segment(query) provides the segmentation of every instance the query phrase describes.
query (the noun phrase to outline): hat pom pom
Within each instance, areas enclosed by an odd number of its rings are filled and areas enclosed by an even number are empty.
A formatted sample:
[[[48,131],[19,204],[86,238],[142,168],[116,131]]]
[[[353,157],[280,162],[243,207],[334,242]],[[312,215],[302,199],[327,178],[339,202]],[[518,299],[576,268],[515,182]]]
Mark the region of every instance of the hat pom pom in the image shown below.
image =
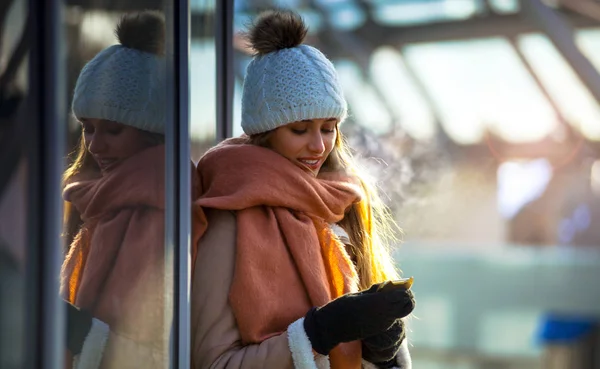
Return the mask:
[[[290,11],[269,11],[259,15],[248,32],[247,37],[252,47],[259,56],[280,50],[299,46],[305,39],[308,30],[303,20],[297,13]]]
[[[121,45],[130,48],[162,56],[165,54],[165,19],[163,14],[158,11],[143,11],[124,15],[120,20],[115,30],[115,33]]]

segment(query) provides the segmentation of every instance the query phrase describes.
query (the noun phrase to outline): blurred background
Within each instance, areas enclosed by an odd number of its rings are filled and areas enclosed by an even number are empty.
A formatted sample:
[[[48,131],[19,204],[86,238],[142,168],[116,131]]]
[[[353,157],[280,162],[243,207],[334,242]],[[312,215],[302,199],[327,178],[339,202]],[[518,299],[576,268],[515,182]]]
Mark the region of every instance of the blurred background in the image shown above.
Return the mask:
[[[600,148],[600,1],[590,0],[301,0],[235,0],[234,13],[235,84],[233,134],[240,134],[241,87],[251,52],[240,34],[258,11],[275,7],[296,9],[305,17],[310,29],[306,42],[322,50],[336,64],[350,107],[350,117],[342,127],[366,170],[376,179],[404,234],[402,242],[394,246],[394,255],[405,276],[415,276],[414,290],[418,301],[410,337],[415,368],[600,368],[596,320],[600,312]],[[202,80],[215,73],[201,58],[192,61],[192,131],[206,133],[200,126],[212,104],[208,95],[194,97],[194,72]],[[212,59],[204,47],[206,60]]]
[[[231,8],[233,59],[232,124],[224,129],[218,115],[219,51],[216,31],[224,22],[217,15],[217,0],[190,0],[191,27],[189,88],[191,152],[194,162],[226,133],[240,135],[241,90],[246,67],[252,55],[240,33],[260,10],[291,7],[304,17],[310,29],[306,42],[322,50],[336,65],[350,106],[350,118],[341,126],[366,171],[374,177],[404,234],[392,250],[404,276],[415,276],[414,290],[418,301],[409,336],[415,369],[477,369],[600,368],[600,285],[600,8],[599,0],[234,0]],[[64,77],[68,96],[63,106],[69,112],[71,93],[80,70],[98,51],[117,42],[112,30],[123,12],[144,9],[160,9],[169,14],[171,2],[160,0],[65,0],[62,13],[66,73]],[[0,63],[2,98],[27,95],[28,58],[22,47],[30,2],[14,0],[1,3]],[[6,243],[12,265],[24,269],[25,249],[18,246],[26,236],[26,212],[14,212],[15,208],[27,206],[28,199],[22,184],[28,181],[25,160],[12,162],[11,177],[3,178],[0,195],[0,242]],[[65,159],[76,146],[81,131],[77,122],[68,116],[63,151]],[[18,362],[26,351],[2,340],[0,356]],[[23,287],[2,275],[2,297],[17,296]],[[24,317],[16,313],[9,331],[18,332]],[[0,139],[11,137],[1,130]]]

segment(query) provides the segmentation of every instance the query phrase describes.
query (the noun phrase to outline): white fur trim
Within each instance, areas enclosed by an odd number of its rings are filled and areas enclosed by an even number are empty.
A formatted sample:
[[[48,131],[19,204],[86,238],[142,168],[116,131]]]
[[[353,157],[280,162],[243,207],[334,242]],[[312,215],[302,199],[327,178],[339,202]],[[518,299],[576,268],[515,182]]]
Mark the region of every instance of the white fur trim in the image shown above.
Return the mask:
[[[315,356],[315,362],[318,369],[330,369],[330,366],[329,357],[325,355],[323,355],[316,353]]]
[[[412,362],[408,347],[407,339],[406,339],[401,343],[400,348],[396,357],[397,367],[395,368],[400,369],[412,369]]]
[[[104,351],[110,330],[108,325],[97,319],[92,319],[92,325],[88,334],[86,337],[80,354],[75,356],[73,360],[73,369],[99,369]]]
[[[313,353],[312,346],[309,339],[306,334],[303,323],[305,318],[302,318],[290,324],[287,330],[288,338],[288,344],[291,351],[295,369],[329,369],[330,365],[328,356]]]

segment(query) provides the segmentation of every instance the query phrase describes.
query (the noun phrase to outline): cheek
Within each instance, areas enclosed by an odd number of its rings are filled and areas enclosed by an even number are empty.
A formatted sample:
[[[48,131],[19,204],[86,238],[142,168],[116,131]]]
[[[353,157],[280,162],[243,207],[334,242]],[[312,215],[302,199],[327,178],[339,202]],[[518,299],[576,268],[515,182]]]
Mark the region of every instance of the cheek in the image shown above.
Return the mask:
[[[92,135],[90,134],[85,134],[84,132],[83,137],[83,139],[85,147],[89,148],[90,143],[92,139]]]
[[[135,145],[133,144],[132,143],[132,147],[135,146],[135,151],[137,152],[145,149],[149,147],[150,145],[146,138],[140,135],[141,136],[136,137],[135,141]]]
[[[328,156],[330,154],[333,149],[335,145],[336,138],[336,134],[332,134],[330,138],[329,136],[325,141],[324,139],[325,144],[325,148]]]
[[[301,136],[290,134],[287,141],[287,151],[289,155],[295,157],[304,153],[305,150],[308,145],[308,140],[305,138],[308,136]]]
[[[131,134],[134,132],[123,132],[122,134],[114,137],[113,143],[112,147],[115,152],[115,154],[122,158],[126,158],[135,154],[140,151],[144,149],[144,143],[143,139],[136,134]]]
[[[271,137],[270,144],[271,148],[278,153],[283,156],[289,159],[294,159],[302,145],[298,143],[298,137],[294,135],[284,131],[279,131]]]

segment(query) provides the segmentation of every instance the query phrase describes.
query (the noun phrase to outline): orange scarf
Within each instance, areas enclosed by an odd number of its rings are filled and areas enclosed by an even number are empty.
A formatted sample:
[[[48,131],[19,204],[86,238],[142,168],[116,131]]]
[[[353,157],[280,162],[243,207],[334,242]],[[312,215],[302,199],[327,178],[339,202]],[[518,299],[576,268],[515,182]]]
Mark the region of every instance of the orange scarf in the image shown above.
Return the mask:
[[[154,342],[165,339],[165,297],[164,226],[165,154],[163,144],[145,150],[127,159],[112,171],[99,178],[72,183],[66,186],[63,197],[74,205],[80,213],[84,224],[71,245],[61,271],[61,292],[64,298],[77,306],[88,310],[97,318],[107,323],[112,329],[139,342]]]
[[[329,175],[330,179],[314,178],[277,153],[265,148],[240,143],[239,139],[231,139],[210,150],[198,163],[201,197],[194,202],[195,246],[208,225],[200,207],[237,211],[237,243],[235,269],[229,299],[243,342],[247,344],[258,343],[286,331],[289,324],[302,317],[312,306],[321,306],[343,294],[356,291],[358,283],[357,273],[344,247],[332,234],[327,223],[340,222],[349,206],[360,199],[360,187],[349,177]],[[339,345],[329,354],[332,369],[358,369],[361,365],[361,346],[359,341]]]

